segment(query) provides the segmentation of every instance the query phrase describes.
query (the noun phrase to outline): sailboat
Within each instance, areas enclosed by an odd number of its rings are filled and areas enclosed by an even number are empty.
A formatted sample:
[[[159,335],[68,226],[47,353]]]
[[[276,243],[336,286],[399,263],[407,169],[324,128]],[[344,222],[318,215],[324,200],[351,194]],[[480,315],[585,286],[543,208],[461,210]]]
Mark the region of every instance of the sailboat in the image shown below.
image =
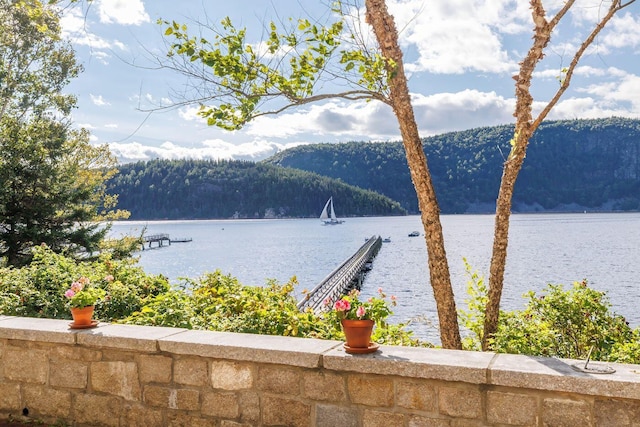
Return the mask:
[[[326,203],[324,207],[320,216],[320,219],[323,220],[324,225],[335,225],[344,223],[344,220],[337,219],[334,208],[332,198],[331,196]]]

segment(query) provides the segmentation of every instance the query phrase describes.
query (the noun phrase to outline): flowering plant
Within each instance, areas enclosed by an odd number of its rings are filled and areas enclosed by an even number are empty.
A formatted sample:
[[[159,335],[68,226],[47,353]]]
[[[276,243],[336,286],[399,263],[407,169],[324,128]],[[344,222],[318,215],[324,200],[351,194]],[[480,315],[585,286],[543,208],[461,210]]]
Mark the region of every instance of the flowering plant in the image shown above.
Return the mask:
[[[105,297],[106,291],[92,286],[89,279],[86,277],[80,277],[79,279],[71,284],[70,288],[65,291],[64,296],[68,298],[68,303],[71,308],[82,308],[94,305],[99,300]]]
[[[332,312],[337,318],[337,320],[347,319],[356,320],[372,320],[377,324],[382,324],[388,316],[392,314],[390,307],[383,290],[379,287],[378,292],[379,297],[371,297],[365,301],[359,300],[360,291],[354,289],[334,303]],[[391,295],[390,299],[392,307],[396,305],[396,297]]]

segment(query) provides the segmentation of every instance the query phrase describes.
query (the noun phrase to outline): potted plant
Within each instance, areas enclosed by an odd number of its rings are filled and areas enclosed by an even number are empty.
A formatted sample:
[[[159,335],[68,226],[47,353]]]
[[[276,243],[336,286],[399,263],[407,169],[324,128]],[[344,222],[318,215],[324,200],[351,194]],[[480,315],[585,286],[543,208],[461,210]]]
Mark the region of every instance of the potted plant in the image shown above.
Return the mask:
[[[386,319],[392,312],[381,288],[378,288],[378,297],[372,297],[365,301],[360,300],[360,291],[354,289],[334,303],[332,313],[335,319],[339,321],[345,336],[345,350],[349,353],[368,353],[376,351],[378,347],[377,343],[371,342],[371,336],[375,325],[383,325]],[[390,296],[391,304],[395,306],[396,300],[394,296]]]
[[[98,322],[92,320],[94,310],[96,302],[104,298],[106,293],[104,289],[98,288],[91,285],[90,280],[86,277],[81,277],[71,284],[70,288],[65,291],[64,295],[68,300],[68,304],[70,308],[73,319],[72,328],[84,328],[96,326]]]

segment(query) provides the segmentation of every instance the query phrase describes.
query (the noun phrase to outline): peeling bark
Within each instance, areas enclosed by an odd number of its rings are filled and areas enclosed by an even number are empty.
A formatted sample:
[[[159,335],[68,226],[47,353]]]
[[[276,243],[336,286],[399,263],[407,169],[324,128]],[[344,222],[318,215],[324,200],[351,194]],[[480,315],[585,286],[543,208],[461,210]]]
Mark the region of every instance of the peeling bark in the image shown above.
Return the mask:
[[[456,308],[440,219],[440,212],[414,114],[403,66],[402,52],[398,44],[398,34],[393,17],[389,14],[384,0],[366,0],[366,16],[368,24],[372,27],[381,50],[384,57],[394,61],[389,70],[390,104],[398,121],[412,180],[416,191],[427,245],[430,279],[438,312],[441,341],[444,348],[455,349],[462,349]]]
[[[484,333],[482,339],[482,350],[490,350],[490,340],[497,330],[500,302],[503,288],[507,253],[509,225],[514,187],[526,155],[527,146],[533,133],[555,105],[569,86],[574,70],[583,54],[599,33],[618,11],[634,2],[633,0],[623,3],[619,0],[613,0],[606,15],[602,17],[574,55],[559,89],[534,121],[532,114],[533,97],[530,92],[531,81],[537,64],[544,56],[544,50],[550,41],[553,30],[574,4],[576,0],[568,0],[551,21],[547,21],[546,14],[541,0],[531,0],[532,19],[535,27],[532,47],[520,65],[519,74],[513,77],[515,81],[516,106],[514,115],[516,119],[514,137],[512,141],[512,149],[504,165],[496,207],[494,238],[490,268],[488,299],[485,311]]]

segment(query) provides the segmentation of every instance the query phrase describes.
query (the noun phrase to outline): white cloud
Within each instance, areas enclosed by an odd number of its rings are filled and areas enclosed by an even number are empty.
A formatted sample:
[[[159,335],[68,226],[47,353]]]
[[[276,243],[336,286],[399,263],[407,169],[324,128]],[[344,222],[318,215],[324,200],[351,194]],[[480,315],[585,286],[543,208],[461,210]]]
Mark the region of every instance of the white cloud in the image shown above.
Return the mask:
[[[515,61],[511,60],[503,43],[501,32],[508,34],[518,33],[524,31],[522,20],[523,9],[518,2],[507,0],[477,1],[457,0],[426,3],[415,0],[407,2],[392,2],[391,9],[397,20],[397,25],[401,30],[402,43],[418,50],[418,60],[406,64],[407,71],[412,72],[428,71],[435,73],[461,74],[467,71],[496,72],[510,72],[516,69]]]
[[[156,158],[173,159],[194,159],[198,160],[207,159],[238,159],[259,161],[280,151],[303,143],[300,142],[286,144],[279,144],[262,139],[258,139],[240,144],[233,144],[215,138],[215,140],[207,140],[190,147],[181,146],[167,140],[159,146],[147,146],[138,142],[128,143],[110,143],[110,151],[123,163],[151,160]]]
[[[98,8],[100,20],[103,23],[113,23],[125,25],[139,25],[150,22],[150,17],[145,11],[143,2],[140,0],[100,0],[98,4]]]
[[[110,41],[92,31],[92,22],[83,12],[79,6],[66,10],[60,21],[62,30],[62,36],[71,41],[74,45],[91,47],[93,50],[91,54],[105,64],[107,63],[108,54],[98,50],[108,50],[114,48],[124,51],[127,50],[126,45],[118,40]]]
[[[94,105],[99,106],[107,106],[111,104],[103,99],[102,95],[97,95],[89,94],[90,98]]]
[[[618,80],[596,85],[592,85],[583,90],[583,92],[599,97],[602,102],[620,104],[618,110],[624,110],[624,106],[627,106],[625,115],[632,114],[640,115],[640,76],[628,74],[622,77]]]
[[[626,13],[615,17],[607,28],[601,40],[604,45],[609,48],[619,49],[627,47],[638,48],[640,45],[640,33],[637,28],[640,28],[640,17],[632,15],[631,13]]]
[[[513,121],[512,115],[515,104],[513,99],[506,99],[493,92],[483,92],[468,89],[455,93],[442,93],[426,96],[417,93],[412,96],[416,119],[420,127],[421,137],[456,130],[463,130],[478,127],[509,123]]]

